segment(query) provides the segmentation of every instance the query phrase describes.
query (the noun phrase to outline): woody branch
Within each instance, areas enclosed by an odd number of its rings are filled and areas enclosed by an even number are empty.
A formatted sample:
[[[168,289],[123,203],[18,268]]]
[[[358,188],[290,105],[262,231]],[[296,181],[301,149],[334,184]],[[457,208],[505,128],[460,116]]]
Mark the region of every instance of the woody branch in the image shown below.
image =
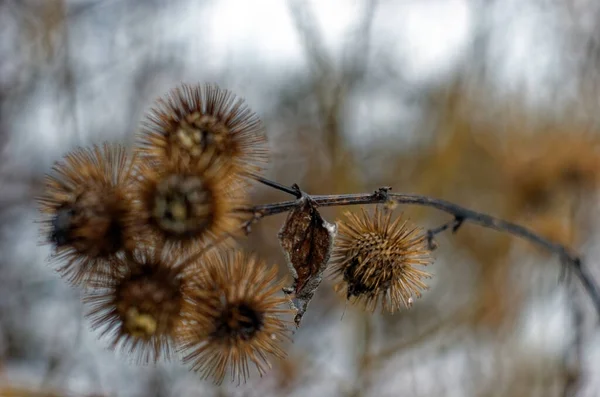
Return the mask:
[[[414,194],[390,193],[391,187],[382,187],[372,193],[329,195],[308,195],[318,207],[326,207],[377,204],[391,202],[402,204],[431,207],[454,216],[452,220],[436,228],[428,230],[428,238],[431,247],[435,235],[449,229],[456,232],[463,223],[471,223],[483,227],[510,234],[530,242],[545,249],[558,256],[560,261],[577,276],[591,300],[600,317],[600,289],[582,260],[580,256],[567,247],[544,237],[523,226],[483,213],[475,211],[445,200]],[[297,199],[288,201],[259,205],[244,209],[244,212],[249,212],[253,214],[253,219],[246,224],[247,227],[265,217],[287,212],[299,205],[300,201]],[[296,184],[292,188],[261,178],[257,180],[268,186],[299,197],[303,196],[301,191]]]

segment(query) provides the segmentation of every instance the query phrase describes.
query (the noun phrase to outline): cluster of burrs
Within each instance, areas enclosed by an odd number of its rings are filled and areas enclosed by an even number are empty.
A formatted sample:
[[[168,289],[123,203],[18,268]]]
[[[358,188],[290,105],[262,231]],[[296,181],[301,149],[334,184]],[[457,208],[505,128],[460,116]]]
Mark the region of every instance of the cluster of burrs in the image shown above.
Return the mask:
[[[240,98],[214,85],[182,85],[158,101],[146,117],[132,150],[113,143],[74,150],[57,163],[46,179],[43,195],[38,200],[43,217],[41,224],[44,242],[53,246],[52,263],[60,275],[73,285],[82,289],[92,326],[110,341],[111,348],[121,350],[143,363],[178,357],[204,377],[221,384],[227,372],[238,382],[246,380],[253,365],[262,376],[271,366],[271,360],[285,358],[284,344],[291,339],[294,307],[289,305],[294,293],[278,275],[278,268],[239,248],[238,243],[246,235],[250,209],[250,187],[267,167],[268,149],[261,121]],[[400,218],[393,220],[391,212],[376,209],[374,213],[349,214],[339,225],[330,251],[323,255],[342,295],[372,311],[379,305],[388,312],[408,305],[426,286],[422,280],[430,275],[414,266],[431,264],[426,235]],[[295,263],[301,274],[303,264]]]

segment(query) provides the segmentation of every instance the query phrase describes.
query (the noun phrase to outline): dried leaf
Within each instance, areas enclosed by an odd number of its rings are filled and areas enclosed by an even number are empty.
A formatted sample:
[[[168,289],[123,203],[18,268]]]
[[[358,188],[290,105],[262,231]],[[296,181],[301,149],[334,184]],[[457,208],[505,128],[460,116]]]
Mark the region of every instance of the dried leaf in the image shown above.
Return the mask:
[[[279,233],[279,240],[285,254],[289,269],[295,281],[291,287],[283,291],[288,294],[294,294],[293,304],[297,312],[295,319],[296,326],[298,327],[311,299],[320,284],[332,252],[334,240],[337,230],[337,225],[329,223],[323,219],[318,211],[314,202],[307,196],[303,196],[296,207],[289,213],[285,223]]]

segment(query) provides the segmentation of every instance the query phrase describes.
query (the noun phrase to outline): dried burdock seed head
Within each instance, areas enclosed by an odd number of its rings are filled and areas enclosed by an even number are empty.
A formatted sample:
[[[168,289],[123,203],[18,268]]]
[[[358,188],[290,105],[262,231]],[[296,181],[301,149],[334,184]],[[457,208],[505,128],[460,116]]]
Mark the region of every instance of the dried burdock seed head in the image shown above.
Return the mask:
[[[358,303],[372,312],[380,303],[383,311],[393,312],[403,307],[410,307],[413,301],[413,296],[420,297],[421,291],[428,288],[422,280],[430,277],[430,273],[420,270],[415,266],[426,266],[432,262],[426,236],[419,228],[408,224],[399,217],[392,222],[392,212],[385,214],[377,207],[372,217],[363,208],[360,215],[347,212],[345,215],[347,219],[339,224],[339,233],[336,239],[331,268],[333,273],[338,280],[336,290],[344,294],[349,301]]]
[[[184,166],[180,164],[171,163],[160,165],[140,164],[137,183],[136,218],[160,246],[169,246],[169,248],[188,250],[214,241],[222,236],[229,235],[234,236],[241,233],[242,214],[238,211],[243,205],[244,191],[238,183],[227,176],[223,168],[213,167],[203,168]]]
[[[190,164],[219,162],[223,166],[231,167],[233,172],[243,174],[260,172],[269,158],[261,121],[247,106],[242,99],[236,98],[231,92],[209,84],[199,85],[183,85],[172,90],[167,97],[159,100],[148,116],[139,136],[141,156],[157,161],[179,161]]]
[[[117,266],[120,272],[102,275],[92,282],[94,289],[89,291],[84,301],[90,308],[88,315],[92,320],[92,328],[102,328],[102,334],[111,340],[110,349],[120,349],[129,354],[133,354],[136,360],[143,363],[155,361],[162,357],[169,358],[172,352],[172,345],[175,332],[181,319],[180,312],[183,302],[183,288],[185,281],[182,269],[172,257],[149,251],[138,252],[125,259],[119,259]]]
[[[74,284],[82,284],[97,271],[103,272],[112,267],[112,258],[123,249],[132,249],[135,245],[131,219],[132,200],[130,195],[132,162],[128,157],[124,148],[118,145],[105,144],[103,147],[95,146],[91,149],[79,149],[66,155],[63,161],[56,164],[51,174],[46,177],[43,195],[37,198],[43,216],[41,231],[45,242],[53,245],[56,250],[54,258],[55,262],[60,263],[59,273]]]
[[[280,295],[283,283],[277,281],[277,267],[267,267],[265,263],[254,256],[238,252],[227,251],[208,254],[203,259],[203,267],[186,293],[186,304],[182,312],[184,319],[179,335],[182,350],[186,353],[183,361],[191,364],[193,370],[199,372],[203,378],[212,377],[216,383],[222,383],[227,371],[231,372],[233,380],[237,379],[238,383],[245,382],[249,374],[249,364],[253,363],[262,376],[270,366],[268,357],[283,358],[285,353],[281,346],[282,342],[289,338],[288,321],[280,316],[291,316],[292,310],[282,305],[288,305],[288,300]]]

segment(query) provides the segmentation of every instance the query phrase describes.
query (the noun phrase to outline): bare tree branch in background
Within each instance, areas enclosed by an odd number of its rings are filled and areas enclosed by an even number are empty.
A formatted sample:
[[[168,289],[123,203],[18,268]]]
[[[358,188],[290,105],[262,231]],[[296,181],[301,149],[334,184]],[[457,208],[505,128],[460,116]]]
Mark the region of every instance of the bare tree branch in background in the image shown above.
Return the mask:
[[[294,22],[308,60],[312,68],[313,89],[317,100],[319,119],[324,136],[324,144],[333,167],[335,190],[339,190],[343,188],[344,175],[352,168],[352,158],[349,154],[350,150],[344,142],[341,122],[349,95],[362,79],[366,72],[368,64],[371,28],[378,0],[365,0],[362,16],[343,49],[343,56],[340,64],[336,64],[335,59],[331,56],[323,45],[324,41],[315,15],[307,2],[299,0],[289,0],[290,13]]]
[[[374,17],[379,0],[364,0],[364,8],[361,13],[362,17],[357,27],[349,34],[348,43],[344,49],[346,55],[343,66],[344,74],[342,81],[346,84],[350,85],[349,89],[360,82],[367,71],[370,56],[371,38],[371,33]]]
[[[317,20],[308,3],[301,0],[289,0],[288,2],[292,18],[300,35],[304,49],[307,54],[308,59],[312,66],[316,74],[325,76],[330,74],[332,70],[332,61],[327,51],[323,45],[322,35],[316,21]]]

